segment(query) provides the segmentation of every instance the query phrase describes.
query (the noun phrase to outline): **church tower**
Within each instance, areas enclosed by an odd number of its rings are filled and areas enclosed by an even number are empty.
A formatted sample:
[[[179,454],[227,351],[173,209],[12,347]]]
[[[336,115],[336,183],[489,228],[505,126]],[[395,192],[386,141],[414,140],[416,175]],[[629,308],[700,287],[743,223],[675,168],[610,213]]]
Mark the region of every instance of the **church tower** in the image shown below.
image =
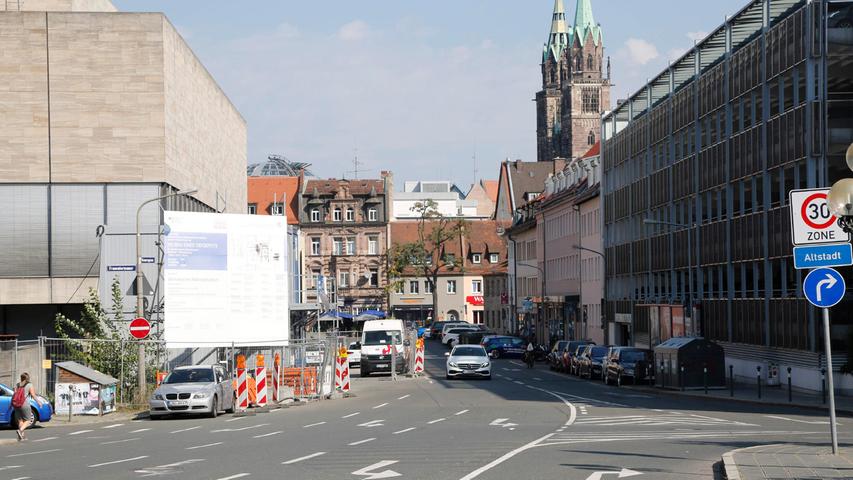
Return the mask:
[[[609,60],[605,60],[602,29],[600,25],[595,23],[590,0],[577,0],[573,26],[567,24],[563,0],[555,0],[551,31],[543,52],[542,69],[543,89],[536,94],[537,110],[537,157],[539,161],[548,161],[558,157],[570,159],[579,157],[600,139],[600,115],[609,108],[610,97]]]

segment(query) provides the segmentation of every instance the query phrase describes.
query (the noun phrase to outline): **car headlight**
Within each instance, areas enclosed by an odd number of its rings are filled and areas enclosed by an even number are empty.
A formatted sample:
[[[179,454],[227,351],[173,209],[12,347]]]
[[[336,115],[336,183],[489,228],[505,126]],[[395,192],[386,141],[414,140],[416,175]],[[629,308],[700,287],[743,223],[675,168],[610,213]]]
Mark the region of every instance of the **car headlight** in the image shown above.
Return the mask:
[[[457,368],[455,367],[457,367],[457,363],[455,362],[450,362],[447,364],[451,367]]]
[[[155,393],[152,395],[152,399],[155,400],[164,400],[163,394]]]
[[[483,363],[479,366],[482,368],[484,368],[489,367],[490,363],[488,362],[484,363]]]
[[[203,392],[198,392],[193,395],[194,398],[202,399],[207,397],[208,395],[207,393]]]

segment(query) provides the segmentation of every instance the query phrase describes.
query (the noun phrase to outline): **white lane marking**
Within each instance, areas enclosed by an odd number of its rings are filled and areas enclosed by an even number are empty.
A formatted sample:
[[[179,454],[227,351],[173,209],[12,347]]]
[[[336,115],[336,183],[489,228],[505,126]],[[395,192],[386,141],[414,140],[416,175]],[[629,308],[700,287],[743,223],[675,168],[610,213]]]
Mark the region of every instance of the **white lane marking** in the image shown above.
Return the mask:
[[[231,428],[212,430],[211,433],[230,432],[237,432],[264,427],[269,425],[268,423],[259,424],[240,428],[231,429]]]
[[[466,413],[470,411],[467,409],[464,410],[460,411],[454,414],[454,416],[458,416]]]
[[[398,397],[398,400],[403,400],[411,396],[410,394],[405,394],[407,395],[404,395],[400,397]]]
[[[94,468],[121,463],[130,462],[143,459],[148,458],[147,454],[142,456],[139,456],[131,458],[100,463],[96,464],[88,465],[88,468]]]
[[[148,431],[152,429],[148,428],[143,428],[141,429],[134,430],[130,432],[128,433],[138,433]]]
[[[562,392],[555,391],[554,393],[569,398],[576,400],[579,400],[592,403],[597,403],[609,406],[626,408],[630,407],[628,405],[612,402],[580,396],[566,393]]]
[[[31,478],[32,477],[17,477],[13,479],[11,480],[27,480]]]
[[[304,424],[303,428],[308,428],[325,424],[327,423],[324,420],[323,422],[319,422],[311,424],[305,425]]]
[[[514,380],[514,384],[515,383],[519,385],[525,385],[525,383],[517,380]]]
[[[417,429],[414,427],[410,427],[408,428],[394,432],[393,433],[394,435],[399,434],[405,433]]]
[[[231,480],[248,476],[250,476],[250,473],[239,473],[241,474],[237,474],[230,476],[226,477],[222,477],[216,480]]]
[[[354,446],[359,445],[370,442],[377,439],[374,437],[372,438],[370,438],[354,442],[349,443],[348,445],[350,446]]]
[[[172,434],[180,433],[197,429],[201,428],[201,426],[199,425],[197,426],[191,427],[183,429],[172,431],[169,433]]]
[[[185,450],[192,450],[210,447],[220,445],[224,442],[215,442],[217,443],[213,443],[195,446],[185,448],[187,449]]]
[[[262,438],[271,436],[276,435],[282,433],[282,431],[276,431],[270,433],[258,435],[253,436],[253,438]]]
[[[374,427],[383,426],[384,419],[380,419],[378,420],[374,420],[360,424],[356,426],[370,428]]]
[[[351,472],[352,475],[361,476],[365,477],[365,480],[376,480],[397,477],[401,476],[401,474],[390,469],[379,472],[375,472],[372,470],[377,470],[393,464],[398,463],[398,461],[388,460],[384,460],[358,470]]]
[[[11,470],[11,469],[22,468],[22,466],[20,465],[12,465],[8,466],[0,467],[0,471]]]
[[[71,436],[82,434],[86,433],[93,432],[93,430],[79,430],[81,431],[77,431],[69,433],[68,435]]]
[[[427,422],[427,424],[433,424],[444,421],[447,419],[445,418],[441,418],[437,419]]]
[[[769,415],[763,415],[766,417],[770,418],[783,420],[800,423],[819,425],[825,425],[830,423],[827,421],[808,421],[795,419],[786,417]],[[840,422],[838,425],[841,426]]]
[[[140,437],[133,437],[135,438],[130,438],[122,440],[111,441],[107,442],[102,442],[101,445],[106,445],[124,443],[133,441],[140,440]]]
[[[153,467],[147,467],[143,469],[135,470],[134,473],[143,474],[148,474],[144,477],[159,475],[163,475],[165,473],[172,473],[168,471],[175,467],[196,463],[205,461],[203,459],[190,459],[182,461]]]
[[[532,376],[533,380],[539,381],[542,381],[542,379],[537,377],[533,377]]]
[[[50,450],[46,450],[31,452],[23,453],[8,455],[7,458],[11,458],[16,457],[33,455],[61,451],[61,449],[48,449]]]
[[[662,412],[665,410],[659,409],[653,409],[653,411],[658,412]]]
[[[540,443],[552,437],[556,433],[551,433],[530,442],[518,448],[507,453],[495,460],[477,469],[460,479],[461,480],[471,480],[477,477],[481,474],[508,460],[522,452],[535,447]]]
[[[115,424],[107,426],[102,427],[102,429],[110,429],[122,426],[125,424],[121,423],[118,423],[120,424]]]
[[[352,417],[360,414],[360,412],[356,412],[340,417],[343,419],[350,418]]]
[[[52,437],[48,437],[40,439],[32,440],[32,442],[42,442],[56,439],[59,437],[54,436]]]
[[[235,417],[224,421],[226,422],[230,422],[242,420],[248,418],[248,417],[243,416],[245,417]]]
[[[301,457],[299,457],[288,461],[282,462],[282,464],[287,465],[297,463],[301,461],[306,460],[320,456],[324,455],[327,453],[325,452],[319,452]]]
[[[388,403],[383,403],[379,405],[373,407],[373,409],[377,409],[388,405]]]

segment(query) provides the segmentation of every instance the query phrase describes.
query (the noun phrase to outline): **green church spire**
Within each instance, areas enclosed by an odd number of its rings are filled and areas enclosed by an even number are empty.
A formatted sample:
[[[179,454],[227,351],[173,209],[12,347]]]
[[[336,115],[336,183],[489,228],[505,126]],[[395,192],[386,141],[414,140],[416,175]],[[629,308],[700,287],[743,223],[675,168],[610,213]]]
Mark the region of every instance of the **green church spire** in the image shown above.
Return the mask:
[[[592,32],[593,42],[597,47],[600,41],[603,41],[603,35],[600,25],[596,24],[592,11],[591,0],[577,0],[576,11],[574,25],[574,32],[577,36],[581,45],[585,42],[588,35]]]
[[[567,25],[564,5],[562,0],[555,0],[552,23],[548,41],[544,47],[543,58],[543,62],[547,61],[548,57],[551,56],[558,63],[563,52],[569,45],[571,33],[571,28]]]

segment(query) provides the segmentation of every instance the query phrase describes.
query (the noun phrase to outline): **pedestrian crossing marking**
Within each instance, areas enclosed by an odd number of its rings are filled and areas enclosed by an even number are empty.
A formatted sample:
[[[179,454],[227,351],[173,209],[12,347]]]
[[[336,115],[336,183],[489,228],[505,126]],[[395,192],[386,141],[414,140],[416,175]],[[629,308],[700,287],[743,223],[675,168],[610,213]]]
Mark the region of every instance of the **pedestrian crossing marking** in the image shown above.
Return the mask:
[[[757,426],[758,425],[741,422],[693,414],[662,414],[658,415],[636,415],[614,416],[595,416],[585,417],[576,421],[576,425],[609,426],[641,425],[646,426],[681,425],[688,425],[693,426],[702,425],[706,426],[711,425]]]

